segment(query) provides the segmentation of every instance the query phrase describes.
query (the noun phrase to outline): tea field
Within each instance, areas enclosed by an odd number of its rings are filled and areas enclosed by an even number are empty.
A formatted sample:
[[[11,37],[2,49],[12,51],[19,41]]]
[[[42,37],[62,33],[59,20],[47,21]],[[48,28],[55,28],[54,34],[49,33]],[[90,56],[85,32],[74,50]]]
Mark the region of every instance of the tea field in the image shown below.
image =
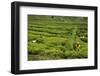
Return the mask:
[[[88,56],[88,25],[88,21],[87,17],[82,17],[60,16],[51,16],[35,15],[28,15],[28,48],[28,59],[29,61],[36,60],[49,60],[66,59],[76,59],[87,58]]]

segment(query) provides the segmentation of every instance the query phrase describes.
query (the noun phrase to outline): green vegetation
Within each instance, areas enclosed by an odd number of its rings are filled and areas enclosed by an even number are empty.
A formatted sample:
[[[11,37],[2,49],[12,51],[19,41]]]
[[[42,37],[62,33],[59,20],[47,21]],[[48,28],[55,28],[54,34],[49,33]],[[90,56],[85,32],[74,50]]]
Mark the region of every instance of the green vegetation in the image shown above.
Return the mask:
[[[88,30],[87,25],[88,21],[87,23],[87,17],[79,17],[63,16],[51,16],[35,15],[28,15],[28,58],[29,62],[31,60],[50,60],[61,59],[65,59],[86,58],[88,57],[88,36],[87,32]]]

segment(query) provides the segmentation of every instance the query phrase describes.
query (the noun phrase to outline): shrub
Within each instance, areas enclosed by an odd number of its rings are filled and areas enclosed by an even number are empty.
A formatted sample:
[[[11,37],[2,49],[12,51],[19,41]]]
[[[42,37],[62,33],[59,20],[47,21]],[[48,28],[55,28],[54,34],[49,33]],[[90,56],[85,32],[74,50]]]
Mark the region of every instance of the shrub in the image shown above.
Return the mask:
[[[37,43],[43,43],[44,42],[43,38],[37,38],[36,41],[37,39]]]
[[[87,37],[83,38],[79,38],[83,41],[86,42],[88,42],[88,41]]]

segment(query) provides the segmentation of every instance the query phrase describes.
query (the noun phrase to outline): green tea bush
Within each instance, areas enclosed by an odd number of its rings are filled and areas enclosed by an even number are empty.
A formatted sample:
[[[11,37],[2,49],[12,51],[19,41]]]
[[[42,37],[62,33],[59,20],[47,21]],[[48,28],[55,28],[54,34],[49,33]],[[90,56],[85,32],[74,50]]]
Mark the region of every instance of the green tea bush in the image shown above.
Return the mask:
[[[83,38],[79,38],[83,41],[86,42],[88,42],[88,41],[87,37]]]
[[[37,39],[37,43],[43,43],[44,42],[43,38],[37,38],[36,41]]]
[[[71,52],[67,51],[64,53],[63,59],[64,57],[65,59],[68,58],[70,59],[75,58],[87,58],[87,51],[83,52],[85,51],[69,51]]]
[[[50,49],[45,51],[46,55],[47,56],[52,58],[50,59],[54,58],[52,59],[61,58],[61,56],[63,53],[63,52],[56,48],[52,48]]]

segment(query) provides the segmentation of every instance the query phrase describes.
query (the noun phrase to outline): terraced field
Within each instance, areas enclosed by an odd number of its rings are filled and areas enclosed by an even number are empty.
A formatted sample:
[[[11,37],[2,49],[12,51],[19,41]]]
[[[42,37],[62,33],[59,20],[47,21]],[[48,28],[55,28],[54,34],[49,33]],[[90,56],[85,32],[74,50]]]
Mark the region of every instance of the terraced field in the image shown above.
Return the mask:
[[[87,17],[77,17],[65,16],[67,17],[63,16],[51,16],[35,15],[28,15],[28,59],[29,61],[34,60],[49,60],[66,59],[87,58],[88,56],[88,36],[87,32],[88,30],[87,25],[88,27],[87,23],[88,21]]]

